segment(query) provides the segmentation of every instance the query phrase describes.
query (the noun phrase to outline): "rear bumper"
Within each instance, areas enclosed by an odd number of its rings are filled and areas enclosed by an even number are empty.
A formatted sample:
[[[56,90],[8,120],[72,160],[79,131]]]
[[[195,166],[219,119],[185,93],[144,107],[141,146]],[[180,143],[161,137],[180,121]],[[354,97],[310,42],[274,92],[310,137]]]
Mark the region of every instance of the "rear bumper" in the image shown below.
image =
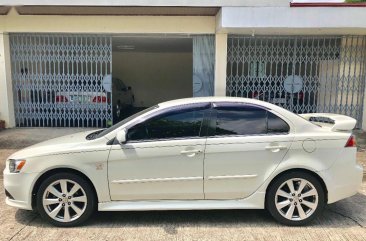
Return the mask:
[[[351,166],[344,165],[340,159],[329,169],[317,173],[323,178],[326,185],[328,192],[328,204],[333,203],[342,199],[355,195],[358,191],[362,183],[363,175],[363,169],[361,165],[355,164]]]

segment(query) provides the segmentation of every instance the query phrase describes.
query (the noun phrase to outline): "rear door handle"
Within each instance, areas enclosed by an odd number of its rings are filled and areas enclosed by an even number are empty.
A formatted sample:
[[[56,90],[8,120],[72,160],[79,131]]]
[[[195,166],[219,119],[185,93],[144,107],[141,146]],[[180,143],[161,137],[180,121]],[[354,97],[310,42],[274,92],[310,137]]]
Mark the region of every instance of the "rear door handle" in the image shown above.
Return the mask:
[[[278,145],[274,146],[267,146],[266,145],[265,150],[273,151],[271,152],[277,152],[279,151],[288,148],[285,146]]]
[[[184,154],[200,153],[201,151],[202,150],[195,149],[193,150],[184,150],[179,153]]]
[[[193,157],[197,154],[202,152],[203,151],[196,149],[192,149],[194,150],[184,150],[180,152],[182,155],[187,155],[189,157]]]

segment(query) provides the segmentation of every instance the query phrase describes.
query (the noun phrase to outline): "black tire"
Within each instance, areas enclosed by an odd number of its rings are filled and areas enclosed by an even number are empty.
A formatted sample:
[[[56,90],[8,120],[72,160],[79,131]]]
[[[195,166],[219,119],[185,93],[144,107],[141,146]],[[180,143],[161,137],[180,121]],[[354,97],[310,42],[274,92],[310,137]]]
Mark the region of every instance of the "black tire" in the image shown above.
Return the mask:
[[[36,195],[37,210],[41,217],[48,222],[56,226],[61,227],[70,227],[77,226],[83,223],[88,220],[95,211],[97,206],[97,199],[93,189],[87,180],[75,174],[71,173],[57,173],[45,179],[41,184]],[[84,212],[80,216],[80,217],[75,220],[68,222],[64,222],[58,221],[52,218],[47,214],[45,209],[43,206],[43,195],[48,186],[53,183],[61,179],[65,179],[70,180],[80,185],[84,191],[87,199],[86,206]]]
[[[300,226],[305,225],[309,223],[315,219],[323,210],[325,206],[326,201],[325,200],[325,191],[322,185],[318,179],[313,175],[309,173],[305,172],[297,171],[293,171],[284,174],[274,180],[270,185],[267,190],[266,197],[266,207],[275,220],[283,224],[290,226]],[[296,179],[299,178],[304,179],[311,183],[316,190],[318,195],[317,200],[317,207],[313,209],[312,214],[308,217],[304,219],[300,220],[292,220],[285,217],[279,211],[276,206],[276,193],[277,191],[283,183],[291,179]],[[297,211],[294,212],[298,212],[298,207],[294,207]],[[302,207],[305,206],[299,202]],[[296,202],[294,199],[291,201]]]

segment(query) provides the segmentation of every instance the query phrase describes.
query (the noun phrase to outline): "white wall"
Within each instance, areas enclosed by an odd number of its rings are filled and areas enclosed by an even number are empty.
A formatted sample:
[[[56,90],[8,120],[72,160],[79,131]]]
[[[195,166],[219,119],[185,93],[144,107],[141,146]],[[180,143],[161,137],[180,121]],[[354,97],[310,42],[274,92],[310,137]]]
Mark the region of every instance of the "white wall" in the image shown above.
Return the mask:
[[[227,65],[227,34],[216,34],[215,39],[215,70],[214,95],[217,96],[226,96],[226,87]]]
[[[127,86],[131,86],[135,97],[135,106],[140,107],[144,107],[151,106],[160,102],[179,98],[192,97],[192,53],[181,52],[177,53],[134,52],[113,52],[112,55],[112,71],[113,77],[120,78]]]
[[[256,34],[318,34],[366,34],[366,10],[362,7],[284,7],[278,6],[270,7],[223,7],[218,15],[217,24],[217,32]]]
[[[62,33],[106,33],[111,34],[115,33],[119,34],[124,33],[168,33],[209,34],[215,32],[215,16],[63,16],[33,15],[19,15],[13,8],[8,14],[0,16],[0,31],[9,32]]]

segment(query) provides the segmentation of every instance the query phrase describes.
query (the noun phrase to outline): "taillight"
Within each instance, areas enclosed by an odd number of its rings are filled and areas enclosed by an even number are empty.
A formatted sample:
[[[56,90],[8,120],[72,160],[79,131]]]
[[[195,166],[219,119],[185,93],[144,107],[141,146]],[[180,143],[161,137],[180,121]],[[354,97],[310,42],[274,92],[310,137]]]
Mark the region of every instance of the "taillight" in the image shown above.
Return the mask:
[[[356,140],[355,136],[351,135],[348,140],[345,146],[346,147],[354,147],[358,146],[356,144]]]
[[[110,103],[110,99],[105,96],[95,96],[92,101],[92,102],[97,103],[106,103],[108,100],[108,103]]]
[[[256,98],[258,96],[258,92],[256,91],[255,90],[252,94],[252,98]]]
[[[58,95],[55,97],[55,101],[58,102],[68,102],[68,100],[65,96],[61,95]]]

